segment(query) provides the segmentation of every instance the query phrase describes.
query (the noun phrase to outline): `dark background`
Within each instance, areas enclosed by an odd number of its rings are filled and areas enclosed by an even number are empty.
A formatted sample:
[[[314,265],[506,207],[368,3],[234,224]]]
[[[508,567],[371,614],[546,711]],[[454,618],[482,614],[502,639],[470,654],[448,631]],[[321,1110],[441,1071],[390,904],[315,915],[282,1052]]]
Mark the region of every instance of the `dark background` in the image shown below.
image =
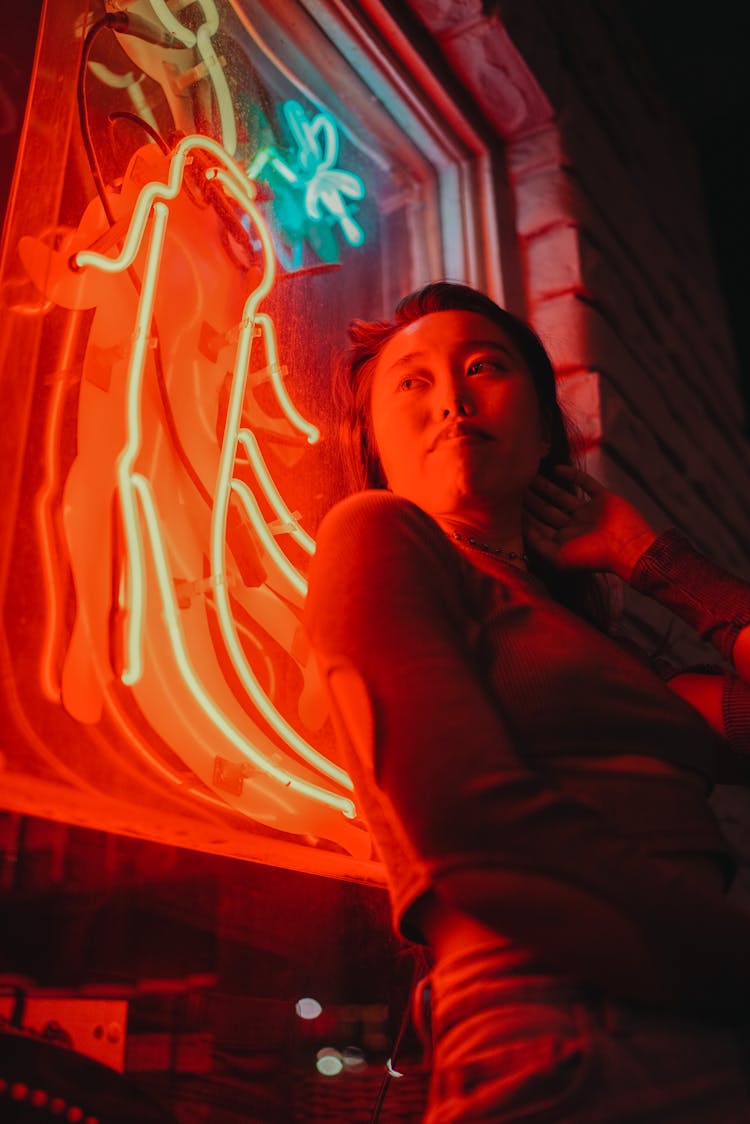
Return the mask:
[[[707,5],[693,5],[680,0],[602,0],[603,6],[615,5],[636,31],[663,92],[686,123],[696,145],[716,259],[738,357],[747,412],[750,413],[750,340],[748,333],[750,234],[750,7],[746,0],[719,0]]]

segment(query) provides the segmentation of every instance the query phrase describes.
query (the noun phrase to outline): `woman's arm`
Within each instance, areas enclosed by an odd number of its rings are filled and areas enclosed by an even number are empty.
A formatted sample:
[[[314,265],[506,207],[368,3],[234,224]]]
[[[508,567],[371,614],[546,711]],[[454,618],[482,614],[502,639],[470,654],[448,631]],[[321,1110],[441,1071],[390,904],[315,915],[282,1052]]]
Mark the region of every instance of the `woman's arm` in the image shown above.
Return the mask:
[[[750,684],[731,672],[722,672],[718,668],[716,674],[709,674],[691,671],[679,672],[668,679],[667,685],[671,690],[693,706],[704,718],[726,741],[730,750],[736,751],[721,756],[717,761],[717,771],[715,779],[719,782],[750,787]]]
[[[311,639],[330,691],[339,728],[360,753],[368,755],[376,782],[429,872],[438,899],[473,916],[535,951],[542,964],[629,999],[724,1012],[746,1008],[750,1000],[750,920],[717,895],[700,892],[622,837],[598,814],[544,783],[522,758],[472,656],[466,638],[467,613],[459,560],[435,523],[413,505],[386,493],[363,493],[339,504],[322,524],[310,579],[307,619]]]
[[[686,672],[669,679],[669,687],[694,706],[739,753],[750,754],[750,584],[730,574],[700,554],[680,532],[673,528],[659,535],[627,500],[607,490],[590,475],[563,465],[557,470],[562,483],[580,488],[577,496],[540,477],[527,498],[530,542],[545,559],[560,567],[612,571],[641,593],[667,606],[733,665],[739,677],[729,674],[718,676]]]
[[[703,639],[708,640],[735,669],[738,674],[726,673],[722,677],[685,673],[672,678],[669,686],[694,706],[738,753],[750,755],[750,584],[730,574],[699,553],[683,535],[673,529],[656,538],[635,563],[629,579],[633,588],[665,605],[692,626]]]
[[[732,575],[699,553],[682,533],[673,528],[656,538],[635,562],[628,579],[633,588],[667,606],[693,627],[701,638],[709,641],[726,660],[733,663],[741,677],[750,679],[750,663],[748,656],[747,628],[750,623],[750,584]],[[736,646],[741,636],[743,640],[738,651]]]
[[[750,584],[734,576],[700,554],[676,527],[659,534],[629,501],[607,489],[589,474],[566,465],[556,470],[562,485],[578,489],[576,495],[539,476],[527,495],[527,536],[531,545],[545,560],[562,569],[583,569],[613,572],[640,592],[664,604],[694,627],[700,637],[710,642],[727,660],[731,660],[741,677],[750,681]]]

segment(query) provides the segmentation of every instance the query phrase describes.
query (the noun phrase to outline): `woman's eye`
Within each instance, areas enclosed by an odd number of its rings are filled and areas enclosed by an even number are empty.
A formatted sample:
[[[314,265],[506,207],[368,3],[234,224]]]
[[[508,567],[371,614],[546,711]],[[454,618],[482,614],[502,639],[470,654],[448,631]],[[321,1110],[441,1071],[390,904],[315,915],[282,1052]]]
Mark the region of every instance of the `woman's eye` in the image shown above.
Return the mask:
[[[468,374],[472,375],[476,374],[506,372],[508,368],[501,360],[492,358],[486,358],[473,361],[469,366],[468,370]]]
[[[399,381],[397,389],[400,391],[408,391],[417,388],[424,380],[419,378],[418,376],[406,376]]]

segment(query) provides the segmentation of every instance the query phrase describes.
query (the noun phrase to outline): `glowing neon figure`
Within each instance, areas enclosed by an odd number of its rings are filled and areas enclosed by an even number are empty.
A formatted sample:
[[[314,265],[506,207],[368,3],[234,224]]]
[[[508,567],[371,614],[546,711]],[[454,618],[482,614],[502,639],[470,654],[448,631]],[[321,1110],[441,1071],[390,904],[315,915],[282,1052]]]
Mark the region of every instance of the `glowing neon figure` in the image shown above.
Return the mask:
[[[263,179],[271,185],[277,198],[274,209],[277,220],[294,244],[291,269],[301,265],[302,239],[312,240],[306,227],[319,224],[338,225],[347,243],[352,246],[362,246],[366,235],[353,216],[350,201],[361,200],[365,195],[365,186],[360,176],[336,167],[339,154],[338,128],[332,116],[323,110],[308,118],[303,107],[296,100],[289,100],[281,107],[296,150],[284,157],[276,146],[267,146],[259,151],[247,170],[251,179]],[[324,251],[322,256],[330,258],[332,250]]]
[[[258,308],[274,282],[272,241],[246,176],[217,142],[198,136],[183,138],[169,159],[147,145],[132,160],[121,191],[110,199],[122,238],[116,256],[88,249],[101,235],[102,206],[95,200],[63,250],[53,251],[29,238],[19,248],[29,273],[56,302],[75,308],[97,307],[84,372],[78,416],[78,453],[66,480],[63,506],[66,538],[77,592],[76,619],[62,674],[62,702],[83,721],[97,722],[97,696],[113,706],[111,621],[122,652],[119,677],[132,693],[142,714],[203,782],[244,813],[286,831],[308,831],[335,840],[352,853],[367,855],[370,843],[362,829],[346,822],[354,815],[349,775],[308,743],[274,704],[267,662],[254,667],[262,647],[238,620],[239,609],[292,653],[299,623],[290,606],[302,602],[305,579],[276,540],[284,535],[308,556],[315,545],[284,501],[269,473],[252,426],[280,429],[254,401],[251,386],[268,379],[287,427],[306,446],[318,440],[317,429],[299,414],[284,388],[273,320]],[[248,217],[260,252],[246,270],[246,297],[238,290],[236,262],[217,248],[222,207],[196,206],[191,197],[203,182]],[[196,482],[192,484],[176,461],[173,432],[165,432],[154,384],[160,350],[176,429]],[[232,542],[228,517],[235,498],[260,574],[248,583],[241,579],[241,558]],[[202,332],[228,315],[229,329],[217,335],[212,357],[199,353]],[[232,373],[219,448],[214,415],[228,365]],[[226,661],[244,693],[241,705],[221,668]],[[121,530],[107,522],[111,496],[116,498]],[[229,769],[235,790],[215,779]],[[252,476],[238,470],[240,451]],[[115,563],[111,578],[103,561],[109,555]],[[271,521],[263,515],[260,500],[274,512]]]

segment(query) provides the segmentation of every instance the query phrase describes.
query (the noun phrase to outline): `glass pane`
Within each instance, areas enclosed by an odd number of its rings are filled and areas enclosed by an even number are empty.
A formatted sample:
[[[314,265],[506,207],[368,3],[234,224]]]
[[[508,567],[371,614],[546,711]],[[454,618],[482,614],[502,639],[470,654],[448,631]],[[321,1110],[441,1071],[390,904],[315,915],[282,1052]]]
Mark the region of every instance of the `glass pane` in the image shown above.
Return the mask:
[[[3,698],[6,720],[4,802],[8,808],[233,855],[378,882],[382,877],[335,746],[318,677],[299,622],[318,520],[344,489],[330,399],[330,371],[351,317],[383,315],[402,292],[442,272],[440,197],[452,169],[447,155],[406,128],[412,111],[398,92],[364,84],[353,49],[349,62],[300,4],[139,1],[105,21],[73,0],[59,0],[45,9],[27,122],[4,236],[0,341],[6,418],[12,430],[3,454],[7,520],[3,544]]]

